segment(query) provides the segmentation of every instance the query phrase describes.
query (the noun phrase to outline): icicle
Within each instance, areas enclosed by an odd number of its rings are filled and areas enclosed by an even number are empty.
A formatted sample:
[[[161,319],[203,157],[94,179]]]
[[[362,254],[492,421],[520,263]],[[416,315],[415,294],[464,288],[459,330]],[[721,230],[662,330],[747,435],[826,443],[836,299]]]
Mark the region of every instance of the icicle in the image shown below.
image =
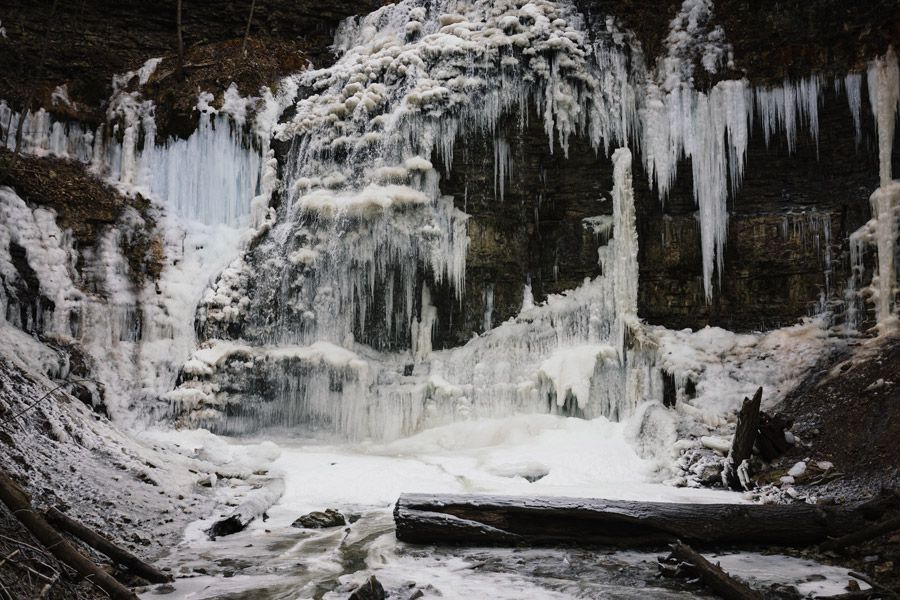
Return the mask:
[[[861,89],[862,75],[859,73],[850,73],[845,77],[844,84],[848,102],[856,133],[856,144],[860,142],[862,134],[861,125]]]
[[[898,68],[897,57],[893,48],[889,48],[885,56],[872,62],[868,70],[868,84],[870,101],[878,132],[879,146],[879,165],[880,187],[886,187],[892,182],[891,163],[891,156],[893,145],[896,116],[900,102],[900,75]]]
[[[484,310],[482,327],[485,332],[489,331],[493,325],[494,295],[494,285],[489,283],[485,285],[484,296]]]
[[[494,194],[496,199],[499,189],[499,200],[503,203],[505,192],[505,183],[513,177],[513,163],[509,145],[505,138],[501,137],[497,137],[494,141]]]
[[[664,198],[675,178],[675,170],[678,158],[682,155],[691,158],[694,181],[694,196],[699,208],[704,285],[707,301],[712,298],[714,272],[721,280],[728,220],[727,205],[729,186],[735,192],[742,178],[749,135],[748,123],[750,110],[746,85],[744,81],[727,81],[716,84],[708,96],[682,85],[662,98],[652,99],[645,115],[643,145],[647,171],[655,180]]]

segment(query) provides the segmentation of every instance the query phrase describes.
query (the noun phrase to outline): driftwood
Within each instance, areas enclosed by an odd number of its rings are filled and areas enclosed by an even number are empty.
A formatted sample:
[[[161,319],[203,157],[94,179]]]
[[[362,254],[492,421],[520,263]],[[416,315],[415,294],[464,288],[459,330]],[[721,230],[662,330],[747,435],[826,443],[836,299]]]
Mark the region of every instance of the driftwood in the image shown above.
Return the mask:
[[[106,592],[114,600],[138,600],[136,595],[109,574],[79,552],[66,540],[32,508],[30,500],[26,492],[4,473],[0,471],[0,499],[16,517],[34,536],[39,542],[59,560],[70,567],[83,577]]]
[[[867,591],[874,591],[886,597],[896,598],[900,598],[900,593],[878,583],[864,574],[852,571],[849,571],[848,575],[864,582],[871,586],[871,590]]]
[[[616,501],[597,499],[405,494],[399,498],[394,511],[397,538],[403,542],[479,545],[580,545],[585,546],[604,545],[617,547],[660,546],[681,540],[698,545],[732,544],[739,545],[774,545],[796,547],[815,545],[831,537],[842,536],[863,526],[864,518],[856,511],[843,507],[824,507],[808,505],[692,504]]]
[[[690,564],[692,576],[698,577],[708,588],[726,600],[763,600],[763,595],[747,585],[733,578],[719,566],[709,561],[689,546],[682,543],[676,543],[671,546],[672,551],[668,559],[671,562]]]
[[[900,529],[900,515],[886,520],[863,528],[838,538],[829,540],[824,542],[819,546],[822,551],[839,550],[865,542]]]
[[[206,532],[212,539],[237,533],[243,530],[257,518],[261,517],[265,518],[266,511],[283,495],[285,488],[283,479],[273,479],[265,485],[250,491],[244,501],[234,509],[226,516],[216,521]]]
[[[762,388],[760,387],[751,399],[745,398],[738,414],[736,428],[731,448],[725,462],[723,473],[723,481],[731,488],[739,491],[749,487],[747,467],[743,462],[750,459],[758,431],[760,415],[760,410],[762,395]]]
[[[168,575],[100,535],[55,508],[51,508],[44,511],[45,518],[59,529],[72,535],[125,568],[133,574],[141,577],[151,583],[165,583],[173,579]]]

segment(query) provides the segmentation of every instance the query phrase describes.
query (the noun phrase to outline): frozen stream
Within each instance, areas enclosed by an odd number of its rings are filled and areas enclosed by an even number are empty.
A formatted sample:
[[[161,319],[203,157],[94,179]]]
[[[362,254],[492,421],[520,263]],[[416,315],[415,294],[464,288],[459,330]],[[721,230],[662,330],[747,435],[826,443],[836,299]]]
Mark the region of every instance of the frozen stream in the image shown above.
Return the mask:
[[[184,540],[161,563],[181,575],[169,599],[294,600],[309,598],[344,598],[371,573],[377,576],[393,598],[430,597],[453,598],[694,598],[695,592],[656,577],[656,553],[553,550],[486,549],[415,547],[395,541],[391,509],[401,492],[472,493],[590,496],[618,499],[694,502],[742,502],[741,496],[732,493],[669,487],[660,483],[653,464],[638,457],[627,439],[628,423],[612,423],[602,418],[589,421],[545,415],[531,415],[500,419],[458,423],[387,444],[335,444],[307,439],[280,438],[277,446],[268,440],[257,444],[229,442],[201,431],[152,433],[153,440],[195,455],[225,455],[242,469],[267,470],[270,476],[285,478],[285,494],[268,512],[268,521],[257,520],[243,532],[211,541],[204,533],[212,519],[197,521],[188,528]],[[722,558],[733,572],[767,582],[801,583],[802,592],[840,593],[846,583],[846,571],[789,558],[742,554]],[[327,508],[336,508],[353,521],[349,526],[320,530],[296,529],[290,524],[303,513]],[[221,478],[214,488],[225,502],[235,488]],[[151,590],[144,598],[161,597]]]

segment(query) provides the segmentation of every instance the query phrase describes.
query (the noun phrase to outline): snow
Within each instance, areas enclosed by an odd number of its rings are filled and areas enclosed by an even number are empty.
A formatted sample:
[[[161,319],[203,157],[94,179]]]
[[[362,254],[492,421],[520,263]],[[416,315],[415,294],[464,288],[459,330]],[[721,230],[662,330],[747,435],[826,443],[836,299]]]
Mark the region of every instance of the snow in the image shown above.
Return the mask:
[[[802,597],[826,597],[847,593],[846,585],[850,579],[859,584],[861,590],[870,589],[869,585],[862,581],[849,576],[846,568],[820,564],[810,560],[776,554],[768,555],[745,553],[716,554],[708,558],[717,563],[727,572],[740,578],[752,585],[778,583],[796,586],[798,591]]]
[[[40,294],[53,303],[52,313],[43,315],[40,306],[34,307],[33,317],[40,322],[13,323],[26,330],[45,330],[49,333],[64,336],[68,333],[70,313],[84,296],[71,281],[70,270],[76,259],[72,238],[57,226],[54,212],[41,208],[30,208],[10,187],[0,186],[0,275],[11,283],[20,278],[11,255],[11,243],[25,249],[28,265],[38,280]],[[7,307],[9,300],[4,290],[0,290],[0,306]],[[19,311],[10,310],[9,314],[14,318],[18,317]],[[29,310],[29,319],[33,314]]]
[[[570,393],[575,399],[585,403],[589,400],[590,382],[593,375],[597,361],[615,357],[615,350],[612,346],[594,345],[587,345],[564,348],[555,352],[541,364],[539,372],[552,381],[556,395],[556,404],[562,406]]]
[[[727,455],[730,450],[732,442],[717,436],[702,436],[700,439],[700,443],[705,447],[709,448],[723,455]]]
[[[725,33],[720,25],[713,26],[713,0],[684,0],[678,13],[672,21],[665,42],[668,51],[667,56],[660,61],[658,77],[664,89],[669,90],[673,89],[683,82],[691,82],[693,77],[694,63],[699,62],[707,73],[716,73],[722,65],[732,66],[732,46],[725,41]]]
[[[806,471],[807,467],[806,462],[800,461],[792,466],[787,473],[790,477],[794,478],[801,477]]]
[[[792,389],[798,384],[809,370],[834,342],[829,336],[826,322],[822,319],[809,319],[803,323],[765,333],[751,334],[738,334],[719,328],[707,327],[695,332],[688,330],[677,331],[655,328],[659,342],[659,366],[674,375],[680,389],[688,378],[696,384],[696,397],[684,401],[690,406],[698,409],[713,421],[738,409],[742,398],[752,397],[758,387],[763,387],[763,410],[773,407]]]
[[[321,216],[334,218],[345,215],[366,216],[372,212],[417,205],[427,203],[427,198],[422,192],[406,186],[394,185],[385,186],[369,185],[356,194],[336,196],[325,190],[316,190],[304,196],[301,201],[301,206],[305,211],[316,212]]]

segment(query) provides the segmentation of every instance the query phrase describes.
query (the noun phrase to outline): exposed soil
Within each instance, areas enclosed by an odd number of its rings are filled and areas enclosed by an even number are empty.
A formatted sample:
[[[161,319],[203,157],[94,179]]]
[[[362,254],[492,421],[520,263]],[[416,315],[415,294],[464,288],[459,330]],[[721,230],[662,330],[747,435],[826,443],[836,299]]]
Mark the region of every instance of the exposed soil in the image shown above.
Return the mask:
[[[795,421],[792,430],[799,441],[785,456],[770,464],[757,478],[760,483],[777,483],[796,462],[806,461],[807,473],[796,478],[795,489],[802,494],[816,497],[825,502],[849,503],[873,499],[886,492],[900,494],[900,453],[896,447],[900,438],[900,338],[893,337],[882,340],[861,340],[827,358],[781,405],[781,415]],[[821,553],[813,549],[800,553],[814,559],[851,568],[892,589],[900,590],[900,532],[895,532],[842,551]],[[888,514],[900,515],[900,506],[895,506]]]
[[[95,245],[104,229],[116,224],[126,209],[131,208],[139,214],[145,226],[124,242],[123,250],[129,262],[130,272],[136,283],[141,283],[146,278],[157,279],[162,269],[162,243],[156,234],[155,219],[150,202],[141,196],[125,196],[85,169],[82,164],[56,158],[19,155],[0,149],[0,184],[12,187],[21,198],[31,205],[49,208],[56,212],[59,227],[72,231],[77,249]]]
[[[827,461],[833,463],[835,471],[845,475],[823,486],[823,492],[830,495],[865,495],[877,493],[882,487],[900,489],[900,361],[900,338],[895,337],[883,340],[864,340],[857,346],[830,358],[800,386],[785,399],[781,409],[784,415],[794,420],[793,431],[801,442],[782,459],[780,465],[789,465],[808,458],[812,462]]]
[[[14,188],[19,196],[28,203],[52,209],[57,213],[59,226],[64,229],[70,229],[78,243],[92,244],[97,238],[100,228],[114,224],[119,217],[127,202],[126,198],[100,179],[89,174],[83,165],[55,158],[40,158],[32,156],[16,155],[6,150],[0,150],[0,184]]]

